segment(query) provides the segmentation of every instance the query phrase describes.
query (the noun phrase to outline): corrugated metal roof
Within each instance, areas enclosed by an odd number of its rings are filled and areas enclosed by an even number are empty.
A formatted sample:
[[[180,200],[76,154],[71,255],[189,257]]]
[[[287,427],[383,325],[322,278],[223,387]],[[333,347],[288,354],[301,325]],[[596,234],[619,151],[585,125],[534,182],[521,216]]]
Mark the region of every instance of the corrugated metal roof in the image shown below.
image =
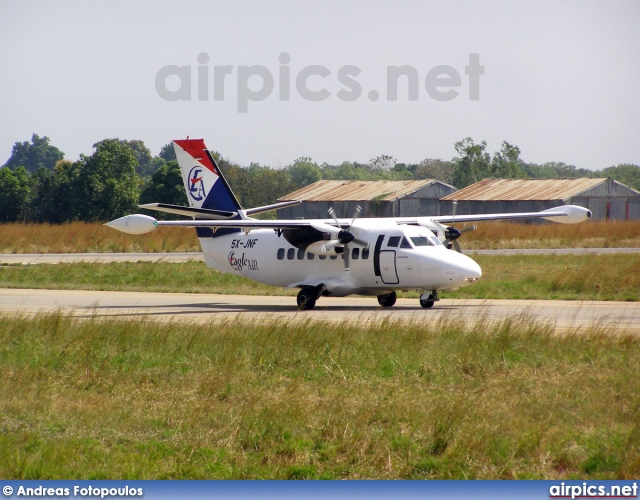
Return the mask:
[[[531,200],[564,200],[578,195],[608,180],[604,178],[572,178],[570,179],[486,179],[446,196],[441,200],[450,201],[456,200],[461,201],[508,201]]]
[[[440,181],[430,180],[400,181],[359,181],[321,180],[292,193],[281,197],[278,201],[300,200],[305,201],[367,201],[375,198],[387,201],[392,201],[413,193],[432,183]]]

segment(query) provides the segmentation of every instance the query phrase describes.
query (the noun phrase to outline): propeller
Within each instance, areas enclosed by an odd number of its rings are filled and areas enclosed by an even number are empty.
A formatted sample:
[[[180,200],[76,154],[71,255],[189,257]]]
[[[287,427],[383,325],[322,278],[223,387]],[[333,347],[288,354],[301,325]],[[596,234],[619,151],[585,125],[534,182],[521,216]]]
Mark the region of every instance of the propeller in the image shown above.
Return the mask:
[[[356,208],[353,218],[347,229],[341,229],[338,234],[337,238],[343,249],[343,257],[345,272],[350,272],[350,268],[349,264],[350,254],[349,244],[353,242],[360,245],[368,246],[367,242],[357,239],[351,231],[351,228],[360,214],[361,212],[361,207],[359,204]],[[329,215],[333,218],[339,228],[341,227],[335,212],[331,206],[328,210]]]
[[[476,231],[477,227],[474,223],[470,226],[464,227],[460,230],[459,230],[454,227],[456,210],[457,208],[457,201],[454,199],[453,204],[452,219],[451,226],[446,227],[445,232],[445,240],[444,245],[450,248],[451,243],[457,252],[462,253],[461,248],[457,240],[461,235],[467,232],[471,232]]]

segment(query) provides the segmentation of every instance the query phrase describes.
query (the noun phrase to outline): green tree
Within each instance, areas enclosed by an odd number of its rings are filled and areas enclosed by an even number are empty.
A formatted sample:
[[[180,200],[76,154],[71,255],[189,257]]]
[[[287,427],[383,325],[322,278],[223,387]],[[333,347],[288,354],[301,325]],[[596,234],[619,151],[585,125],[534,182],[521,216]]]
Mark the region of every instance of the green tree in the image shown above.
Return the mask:
[[[372,171],[381,171],[388,172],[392,170],[395,166],[397,162],[396,159],[388,155],[382,155],[370,160],[369,164]]]
[[[540,165],[531,163],[531,164],[522,163],[521,166],[524,176],[531,178],[542,178],[546,179],[561,178],[592,177],[595,173],[590,170],[582,168],[578,169],[573,165],[569,165],[562,162],[548,162]]]
[[[18,221],[22,217],[27,206],[30,191],[29,186],[29,178],[26,169],[21,166],[14,170],[4,167],[0,168],[0,222],[13,222]]]
[[[94,144],[95,153],[89,157],[83,155],[78,163],[79,170],[75,188],[78,205],[78,217],[82,220],[94,222],[111,220],[136,210],[139,197],[139,179],[135,170],[138,163],[133,151],[128,145],[116,139],[108,139]]]
[[[619,164],[618,166],[614,166],[595,172],[595,177],[610,177],[632,188],[640,191],[640,166],[632,164]]]
[[[13,170],[22,165],[30,173],[34,172],[41,168],[53,169],[56,163],[64,157],[64,153],[54,146],[50,145],[48,137],[40,137],[34,133],[31,139],[31,144],[27,141],[21,143],[17,141],[13,147],[11,156],[4,166],[8,167]]]
[[[500,151],[495,153],[491,161],[490,170],[491,177],[510,179],[517,178],[521,178],[525,176],[521,167],[522,161],[520,158],[520,151],[519,147],[511,145],[507,141],[503,141]]]
[[[454,144],[455,149],[459,156],[453,158],[454,169],[452,182],[455,187],[462,188],[480,181],[485,178],[490,176],[491,172],[491,159],[490,154],[485,151],[487,144],[485,140],[479,144],[475,144],[471,138],[467,138]]]
[[[452,162],[436,159],[425,159],[414,169],[414,179],[435,179],[449,184],[453,184],[454,165]]]
[[[293,164],[287,167],[288,173],[296,189],[299,189],[322,179],[322,171],[319,166],[308,157],[302,157],[295,160]]]
[[[172,141],[162,147],[160,152],[158,156],[163,159],[168,163],[169,162],[177,159]]]
[[[188,202],[180,169],[176,160],[167,163],[154,172],[150,181],[143,190],[140,195],[140,203],[143,204],[157,202],[184,206],[188,206]],[[183,217],[157,212],[153,212],[153,216],[159,219],[174,219]]]
[[[122,140],[121,143],[131,149],[135,157],[137,164],[135,168],[135,172],[142,177],[151,175],[155,170],[156,164],[154,163],[154,159],[149,149],[147,148],[142,140]],[[161,162],[157,167],[161,166],[165,162]]]

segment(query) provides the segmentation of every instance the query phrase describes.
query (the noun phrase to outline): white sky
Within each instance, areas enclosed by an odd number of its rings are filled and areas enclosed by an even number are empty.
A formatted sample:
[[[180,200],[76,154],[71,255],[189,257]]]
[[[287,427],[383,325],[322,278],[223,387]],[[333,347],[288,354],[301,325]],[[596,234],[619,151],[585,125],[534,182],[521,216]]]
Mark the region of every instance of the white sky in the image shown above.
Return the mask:
[[[94,142],[112,137],[143,140],[154,154],[174,138],[204,137],[208,147],[241,164],[286,165],[301,156],[310,156],[317,162],[367,161],[381,154],[390,154],[402,162],[414,163],[426,158],[452,159],[455,142],[469,136],[477,142],[486,139],[490,153],[498,150],[503,139],[520,146],[525,162],[561,161],[594,170],[622,163],[640,163],[640,1],[391,1],[363,2],[248,1],[232,2],[186,1],[32,1],[0,0],[0,165],[9,157],[14,142],[29,140],[32,133],[45,135],[73,161],[82,153],[91,155]],[[266,100],[248,103],[248,113],[238,113],[238,66],[264,65],[275,78],[275,88]],[[166,65],[192,66],[192,100],[167,102],[155,90],[156,73]],[[449,65],[462,76],[458,96],[449,102],[436,101],[425,91],[425,76],[436,65]],[[400,81],[398,102],[386,101],[386,66],[412,65],[420,74],[419,100],[408,101],[405,81]],[[308,65],[322,65],[332,72],[327,78],[310,77],[310,90],[328,89],[332,95],[322,102],[306,102],[296,91],[295,76]],[[335,93],[344,87],[335,74],[344,65],[355,65],[363,71],[357,78],[363,95],[353,103],[340,100]],[[480,100],[469,100],[469,78],[464,74],[471,53],[478,53],[485,73],[480,78]],[[283,52],[290,54],[291,101],[278,100],[279,55]],[[213,101],[213,69],[215,65],[233,65],[222,101]],[[198,101],[198,56],[202,52],[208,53],[209,101]],[[173,75],[166,83],[168,90],[178,90],[179,78]],[[367,98],[372,89],[382,96],[375,102]],[[256,90],[261,80],[254,76],[249,85]]]

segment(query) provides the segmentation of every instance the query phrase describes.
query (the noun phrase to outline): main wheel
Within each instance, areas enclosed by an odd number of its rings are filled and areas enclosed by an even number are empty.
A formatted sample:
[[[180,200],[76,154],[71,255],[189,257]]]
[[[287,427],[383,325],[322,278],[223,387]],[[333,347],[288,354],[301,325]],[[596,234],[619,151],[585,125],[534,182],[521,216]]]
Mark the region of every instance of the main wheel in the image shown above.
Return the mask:
[[[380,305],[384,307],[392,307],[396,302],[396,292],[391,292],[390,294],[377,296],[377,299]]]
[[[421,307],[426,308],[430,308],[434,306],[435,301],[432,294],[430,294],[426,300],[420,298],[419,302],[420,302]]]
[[[315,306],[316,302],[316,297],[314,291],[309,289],[301,289],[297,296],[297,305],[300,310],[310,310]]]

